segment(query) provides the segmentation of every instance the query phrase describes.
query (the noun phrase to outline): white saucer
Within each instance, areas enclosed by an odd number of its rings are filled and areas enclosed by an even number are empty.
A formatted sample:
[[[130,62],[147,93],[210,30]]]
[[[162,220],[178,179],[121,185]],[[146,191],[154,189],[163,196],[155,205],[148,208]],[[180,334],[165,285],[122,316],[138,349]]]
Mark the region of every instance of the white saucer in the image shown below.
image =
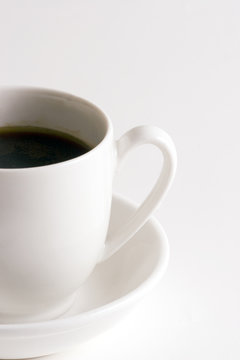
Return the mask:
[[[88,340],[106,330],[123,317],[139,299],[143,297],[157,282],[161,278],[167,267],[169,252],[167,237],[157,220],[152,218],[120,251],[107,261],[97,266],[91,276],[80,289],[72,308],[60,318],[54,320],[36,323],[0,325],[0,359],[17,359],[41,356],[63,351],[72,346]],[[114,227],[129,217],[136,207],[121,197],[114,195],[110,226]]]

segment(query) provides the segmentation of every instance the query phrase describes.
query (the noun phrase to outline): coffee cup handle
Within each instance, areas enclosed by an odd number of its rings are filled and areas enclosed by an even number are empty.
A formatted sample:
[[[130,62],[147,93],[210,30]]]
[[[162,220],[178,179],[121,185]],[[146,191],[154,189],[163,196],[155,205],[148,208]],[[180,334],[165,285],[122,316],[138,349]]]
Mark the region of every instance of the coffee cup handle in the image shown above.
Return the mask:
[[[117,168],[119,167],[122,161],[129,152],[137,147],[146,144],[151,144],[157,146],[163,154],[163,163],[162,170],[157,181],[152,190],[147,197],[127,222],[113,232],[108,234],[108,236],[100,262],[106,260],[119,250],[145,223],[153,212],[158,206],[169,189],[172,183],[176,171],[177,157],[175,146],[169,135],[158,127],[145,125],[133,128],[126,133],[116,142],[117,156]]]

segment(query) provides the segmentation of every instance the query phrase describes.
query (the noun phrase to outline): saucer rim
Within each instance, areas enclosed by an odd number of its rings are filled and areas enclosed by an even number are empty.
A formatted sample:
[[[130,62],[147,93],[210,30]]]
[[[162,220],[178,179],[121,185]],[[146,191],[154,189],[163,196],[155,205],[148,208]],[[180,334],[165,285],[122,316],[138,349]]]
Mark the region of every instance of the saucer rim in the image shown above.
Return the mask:
[[[52,335],[55,334],[60,334],[80,328],[85,324],[89,322],[93,319],[106,315],[106,313],[110,314],[121,309],[132,303],[135,303],[142,298],[144,294],[150,291],[161,278],[165,272],[168,265],[170,249],[167,236],[160,222],[152,215],[145,223],[144,226],[148,223],[154,228],[159,235],[159,247],[161,247],[161,255],[159,255],[158,259],[150,275],[138,286],[124,295],[106,304],[91,310],[85,311],[81,313],[64,318],[59,318],[43,321],[27,323],[22,323],[0,324],[0,338],[27,336],[36,337],[41,336],[40,331],[44,330],[44,336],[48,336],[47,332]],[[113,198],[123,203],[135,210],[138,206],[134,201],[130,200],[124,196],[117,193],[113,193]],[[28,331],[31,331],[31,334],[27,334]],[[26,334],[23,335],[24,330]]]

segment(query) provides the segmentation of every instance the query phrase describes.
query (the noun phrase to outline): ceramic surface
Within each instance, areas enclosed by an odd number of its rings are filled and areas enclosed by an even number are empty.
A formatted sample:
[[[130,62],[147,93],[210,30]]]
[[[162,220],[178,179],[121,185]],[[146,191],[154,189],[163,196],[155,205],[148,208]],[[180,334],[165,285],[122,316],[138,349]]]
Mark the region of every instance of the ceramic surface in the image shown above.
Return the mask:
[[[125,244],[145,222],[158,205],[172,183],[176,167],[176,154],[173,142],[165,132],[154,126],[143,126],[132,129],[122,136],[118,141],[114,140],[111,121],[99,108],[87,101],[78,97],[57,91],[34,88],[9,88],[0,90],[0,126],[27,125],[45,127],[62,131],[78,136],[87,143],[94,146],[92,150],[77,158],[52,165],[21,169],[0,169],[0,227],[1,231],[0,242],[0,322],[9,323],[27,321],[40,321],[53,318],[65,312],[71,305],[79,287],[92,272],[97,263],[109,258]],[[126,219],[125,223],[108,232],[108,240],[105,245],[109,222],[112,194],[112,182],[116,169],[124,158],[133,148],[148,143],[157,146],[163,154],[164,161],[159,179],[147,198],[131,218]]]
[[[125,316],[137,302],[159,281],[166,269],[169,255],[169,248],[166,235],[159,222],[152,218],[143,227],[123,248],[108,260],[98,265],[92,274],[79,290],[72,308],[60,318],[46,322],[14,324],[0,324],[0,358],[7,359],[16,359],[40,356],[60,352],[88,340],[110,328]],[[121,197],[115,196],[113,200],[110,231],[119,226],[130,216],[134,213],[136,207]]]

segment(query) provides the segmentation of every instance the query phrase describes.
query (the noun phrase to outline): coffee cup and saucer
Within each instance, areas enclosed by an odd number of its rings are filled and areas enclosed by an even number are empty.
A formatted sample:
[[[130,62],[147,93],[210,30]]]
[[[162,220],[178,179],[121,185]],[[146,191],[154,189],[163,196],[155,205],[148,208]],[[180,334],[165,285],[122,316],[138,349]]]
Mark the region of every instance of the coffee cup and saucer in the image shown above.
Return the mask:
[[[176,153],[174,144],[168,134],[154,126],[141,126],[130,130],[117,141],[114,140],[112,124],[107,115],[93,104],[81,98],[58,91],[36,88],[14,87],[0,90],[0,270],[0,358],[11,359],[41,356],[64,350],[70,346],[87,340],[105,330],[120,318],[162,275],[168,262],[168,243],[164,231],[156,220],[149,218],[169,189],[176,171]],[[158,180],[143,204],[137,207],[122,198],[112,194],[113,177],[126,155],[133,149],[144,144],[153,144],[159,148],[163,156],[163,166]]]

